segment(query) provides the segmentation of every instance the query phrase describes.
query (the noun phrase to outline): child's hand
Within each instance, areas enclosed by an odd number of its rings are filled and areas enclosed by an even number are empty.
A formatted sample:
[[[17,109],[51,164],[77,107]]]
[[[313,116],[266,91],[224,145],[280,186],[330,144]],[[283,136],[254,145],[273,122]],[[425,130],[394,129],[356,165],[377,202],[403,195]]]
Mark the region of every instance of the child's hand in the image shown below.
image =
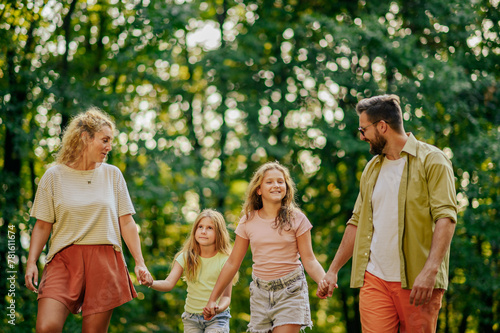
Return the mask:
[[[322,299],[323,299],[327,298],[328,286],[328,285],[325,280],[321,280],[319,284],[318,285],[316,296]]]
[[[318,289],[316,295],[318,298],[325,299],[327,298],[327,293],[323,291],[319,288]]]
[[[320,282],[318,285],[318,289],[317,294],[318,297],[323,299],[332,296],[333,292],[334,289],[338,288],[337,279],[337,275],[335,274],[329,274],[327,273],[324,278]]]
[[[218,312],[219,307],[218,306],[215,302],[208,302],[206,307],[203,310],[204,319],[208,321],[209,320],[213,318]]]
[[[136,265],[134,270],[139,283],[140,285],[144,284],[145,277],[149,276],[147,275],[151,276],[147,268],[144,264],[139,264],[141,265]]]
[[[154,281],[152,275],[147,270],[146,272],[142,271],[140,274],[140,280],[142,284],[148,287],[151,287]]]
[[[149,279],[144,280],[143,285],[147,286],[148,288],[153,286],[154,281],[151,276]]]

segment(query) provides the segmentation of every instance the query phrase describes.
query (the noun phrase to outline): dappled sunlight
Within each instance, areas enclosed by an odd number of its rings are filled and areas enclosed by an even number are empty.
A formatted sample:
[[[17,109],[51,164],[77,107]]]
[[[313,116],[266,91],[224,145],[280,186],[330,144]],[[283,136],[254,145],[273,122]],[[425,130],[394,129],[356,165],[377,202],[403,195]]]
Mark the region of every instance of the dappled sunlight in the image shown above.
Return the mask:
[[[458,330],[460,325],[470,331],[485,329],[486,321],[497,321],[498,296],[493,281],[492,269],[498,266],[498,213],[500,141],[498,62],[500,51],[498,0],[444,3],[434,0],[419,8],[398,2],[368,2],[212,1],[172,0],[44,1],[11,1],[0,5],[1,54],[0,61],[0,191],[0,226],[15,225],[19,236],[18,263],[25,264],[34,222],[29,216],[36,187],[46,169],[53,165],[64,128],[72,116],[94,105],[109,113],[118,125],[108,161],[123,172],[136,212],[145,259],[157,276],[166,278],[174,254],[181,246],[198,211],[211,207],[223,212],[233,237],[250,177],[260,164],[275,160],[289,167],[297,186],[297,202],[313,224],[313,246],[323,267],[327,268],[339,244],[357,196],[362,171],[371,158],[367,143],[360,140],[355,104],[362,98],[393,92],[401,97],[406,130],[443,150],[454,166],[459,214],[452,250],[450,278],[451,286],[444,301],[440,332]],[[185,294],[179,289],[158,295],[143,286],[137,286],[140,298],[117,309],[109,332],[130,332],[182,331],[181,318]],[[309,288],[315,332],[356,332],[357,293],[349,288],[349,266],[339,276],[342,287],[329,301],[315,299],[315,282]],[[231,332],[244,332],[249,318],[248,287],[251,271],[250,259],[245,257],[241,279],[233,293]],[[19,319],[32,328],[35,316],[35,297],[19,290]],[[494,295],[490,306],[480,300]],[[132,272],[133,263],[128,253],[124,253]]]

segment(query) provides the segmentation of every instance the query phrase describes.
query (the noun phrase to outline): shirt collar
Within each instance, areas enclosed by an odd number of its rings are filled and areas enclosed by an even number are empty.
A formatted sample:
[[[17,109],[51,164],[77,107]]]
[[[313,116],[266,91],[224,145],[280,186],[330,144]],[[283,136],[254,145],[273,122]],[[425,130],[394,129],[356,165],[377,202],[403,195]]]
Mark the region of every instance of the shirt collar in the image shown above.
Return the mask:
[[[417,145],[418,141],[411,132],[407,132],[406,134],[408,137],[408,139],[403,148],[400,154],[400,155],[404,152],[409,154],[413,156],[416,156],[417,149]],[[376,163],[381,163],[384,158],[385,158],[385,154],[379,154],[381,155],[377,155]]]
[[[411,132],[406,133],[408,138],[408,139],[404,146],[402,150],[402,152],[405,152],[413,156],[416,156],[417,150],[417,145],[418,141],[417,140]]]

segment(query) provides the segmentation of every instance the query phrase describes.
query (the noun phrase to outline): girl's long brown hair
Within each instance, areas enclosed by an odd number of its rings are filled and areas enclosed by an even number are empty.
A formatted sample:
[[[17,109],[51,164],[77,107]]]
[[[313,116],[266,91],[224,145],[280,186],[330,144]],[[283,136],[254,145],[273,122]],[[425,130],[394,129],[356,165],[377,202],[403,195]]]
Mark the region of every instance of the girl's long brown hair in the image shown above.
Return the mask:
[[[199,244],[194,237],[199,224],[203,218],[209,218],[213,223],[216,237],[215,238],[215,245],[217,252],[222,253],[229,256],[232,250],[231,241],[224,218],[222,214],[212,209],[204,209],[197,217],[193,225],[190,235],[184,244],[182,249],[175,255],[174,262],[177,257],[183,253],[185,262],[184,269],[184,274],[187,281],[196,281],[201,263],[200,255],[201,251]],[[236,275],[234,282],[238,281]]]
[[[248,220],[252,217],[255,211],[261,209],[263,206],[262,198],[257,192],[261,185],[266,172],[270,170],[278,170],[283,174],[286,186],[286,193],[281,203],[281,207],[275,220],[273,227],[277,228],[279,231],[292,229],[293,223],[293,212],[298,209],[298,207],[295,201],[295,184],[293,181],[287,168],[278,162],[268,162],[259,167],[253,176],[247,188],[246,199],[242,211],[242,215]]]

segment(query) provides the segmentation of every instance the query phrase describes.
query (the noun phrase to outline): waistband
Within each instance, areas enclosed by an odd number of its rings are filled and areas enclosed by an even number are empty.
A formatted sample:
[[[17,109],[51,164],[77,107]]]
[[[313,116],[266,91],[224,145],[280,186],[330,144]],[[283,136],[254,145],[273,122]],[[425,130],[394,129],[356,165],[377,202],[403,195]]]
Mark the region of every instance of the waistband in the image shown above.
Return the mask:
[[[185,311],[184,311],[182,315],[182,317],[190,318],[193,317],[199,317],[203,318],[203,313],[192,313]],[[229,315],[230,317],[230,308],[227,308],[227,309],[215,315],[214,317],[219,317]]]
[[[252,273],[253,282],[258,288],[269,291],[276,291],[285,288],[295,282],[299,280],[305,279],[305,275],[304,273],[303,266],[301,266],[296,269],[288,274],[278,279],[268,281],[261,279],[257,277]]]

